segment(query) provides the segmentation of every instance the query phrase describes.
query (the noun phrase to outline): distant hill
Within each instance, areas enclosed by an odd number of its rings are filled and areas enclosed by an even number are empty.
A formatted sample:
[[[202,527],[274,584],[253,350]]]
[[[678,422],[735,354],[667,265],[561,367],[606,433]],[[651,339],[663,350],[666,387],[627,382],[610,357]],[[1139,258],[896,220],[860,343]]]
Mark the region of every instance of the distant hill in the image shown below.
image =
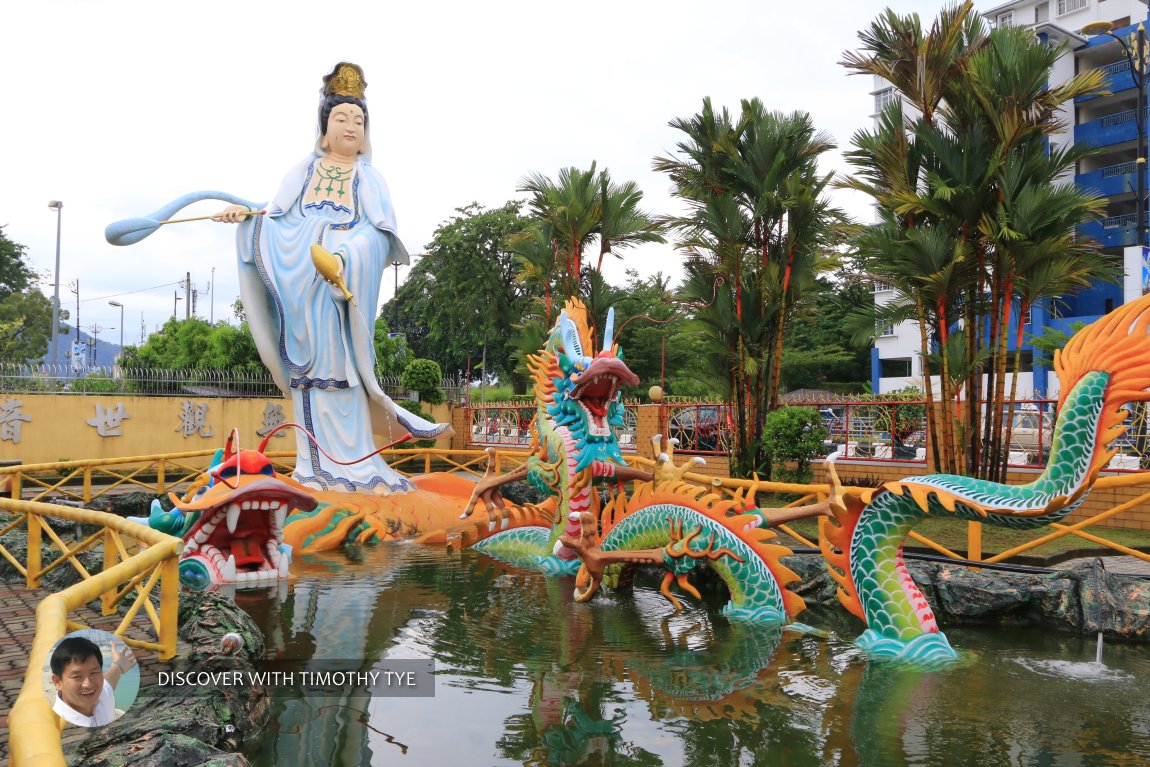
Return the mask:
[[[80,336],[84,357],[84,367],[110,367],[114,365],[116,356],[121,352],[121,346],[117,343],[110,343],[102,337],[97,339],[93,349],[93,337],[81,329]],[[73,347],[76,342],[76,335],[74,329],[71,334],[65,336],[61,335],[58,343],[59,347],[60,363],[65,364],[70,363]],[[44,362],[50,362],[50,348],[43,358]],[[118,342],[119,336],[119,330],[110,332]]]

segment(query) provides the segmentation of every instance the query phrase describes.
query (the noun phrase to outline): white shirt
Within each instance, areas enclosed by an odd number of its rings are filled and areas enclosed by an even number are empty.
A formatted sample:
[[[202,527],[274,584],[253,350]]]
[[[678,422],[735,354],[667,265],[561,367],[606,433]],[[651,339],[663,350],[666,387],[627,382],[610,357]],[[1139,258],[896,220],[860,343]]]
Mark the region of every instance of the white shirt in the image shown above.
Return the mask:
[[[58,696],[53,706],[53,711],[70,724],[85,727],[94,727],[109,724],[117,718],[116,713],[114,691],[111,685],[105,679],[100,696],[91,716],[87,716],[69,706],[62,698]]]

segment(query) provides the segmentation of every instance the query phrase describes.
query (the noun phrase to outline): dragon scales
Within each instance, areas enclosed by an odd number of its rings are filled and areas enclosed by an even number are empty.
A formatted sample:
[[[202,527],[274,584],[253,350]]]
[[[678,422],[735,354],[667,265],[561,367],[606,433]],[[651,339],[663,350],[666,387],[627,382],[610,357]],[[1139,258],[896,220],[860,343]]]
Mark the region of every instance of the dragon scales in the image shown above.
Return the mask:
[[[859,497],[849,497],[837,508],[822,547],[832,575],[839,584],[839,601],[868,624],[858,643],[871,657],[930,663],[953,660],[958,656],[936,624],[931,608],[909,575],[902,556],[902,542],[916,523],[928,516],[949,516],[1018,529],[1041,527],[1062,520],[1084,501],[1099,473],[1116,452],[1109,445],[1126,431],[1127,403],[1150,400],[1150,294],[1115,311],[1077,333],[1055,357],[1055,368],[1061,388],[1050,458],[1044,472],[1031,484],[1012,486],[955,475],[928,475],[890,482]]]
[[[587,601],[598,591],[608,567],[648,565],[665,569],[662,592],[677,608],[679,604],[668,589],[673,581],[698,598],[686,576],[704,562],[725,582],[732,598],[723,613],[733,619],[782,624],[805,607],[802,600],[784,587],[798,578],[779,561],[791,551],[773,542],[777,535],[762,524],[780,511],[789,518],[827,512],[833,498],[811,507],[773,511],[756,509],[741,493],[725,500],[705,488],[682,481],[689,464],[676,468],[672,461],[674,442],[655,437],[656,472],[629,467],[620,452],[615,430],[624,425],[620,388],[638,384],[613,337],[613,314],[609,312],[600,351],[591,357],[584,350],[593,349],[586,309],[576,298],[568,301],[541,351],[529,358],[537,404],[530,458],[520,467],[499,477],[493,473],[493,460],[462,515],[470,521],[458,529],[423,537],[425,543],[459,540],[501,561],[554,574],[576,574],[576,600]],[[504,502],[498,487],[524,479],[551,496],[545,503],[522,507]]]

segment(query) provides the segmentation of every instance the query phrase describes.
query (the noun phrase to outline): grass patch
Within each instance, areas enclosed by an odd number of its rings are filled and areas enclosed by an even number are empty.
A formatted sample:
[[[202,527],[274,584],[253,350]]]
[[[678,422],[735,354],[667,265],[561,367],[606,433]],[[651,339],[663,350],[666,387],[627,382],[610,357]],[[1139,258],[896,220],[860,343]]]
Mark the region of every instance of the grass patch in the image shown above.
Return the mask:
[[[914,531],[959,554],[965,554],[967,547],[967,526],[964,519],[925,518],[915,526]],[[1027,531],[998,527],[983,523],[982,530],[983,559],[1053,532],[1054,528],[1044,527]],[[1009,561],[1020,561],[1025,557],[1052,559],[1072,553],[1083,552],[1080,556],[1089,556],[1096,552],[1113,551],[1106,547],[1070,534],[1041,545]],[[1150,549],[1150,531],[1100,527],[1094,526],[1085,531],[1121,545],[1137,549]],[[800,520],[791,526],[796,532],[812,540],[818,540],[817,520]],[[788,545],[803,545],[792,537],[780,531],[781,542]],[[926,547],[916,542],[909,542],[908,549],[918,550]]]

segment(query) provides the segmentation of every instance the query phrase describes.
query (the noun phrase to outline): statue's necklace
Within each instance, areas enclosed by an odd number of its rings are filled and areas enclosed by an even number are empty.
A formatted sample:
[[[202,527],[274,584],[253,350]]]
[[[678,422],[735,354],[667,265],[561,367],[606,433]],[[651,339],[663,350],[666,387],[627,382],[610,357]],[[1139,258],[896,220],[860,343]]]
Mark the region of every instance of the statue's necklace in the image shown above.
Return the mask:
[[[321,161],[318,165],[316,173],[319,179],[313,190],[317,195],[324,190],[329,196],[334,192],[341,198],[345,196],[345,184],[352,179],[353,169],[345,169],[338,166],[324,166]],[[323,186],[323,181],[327,181],[327,187]],[[338,183],[338,190],[333,186]]]

